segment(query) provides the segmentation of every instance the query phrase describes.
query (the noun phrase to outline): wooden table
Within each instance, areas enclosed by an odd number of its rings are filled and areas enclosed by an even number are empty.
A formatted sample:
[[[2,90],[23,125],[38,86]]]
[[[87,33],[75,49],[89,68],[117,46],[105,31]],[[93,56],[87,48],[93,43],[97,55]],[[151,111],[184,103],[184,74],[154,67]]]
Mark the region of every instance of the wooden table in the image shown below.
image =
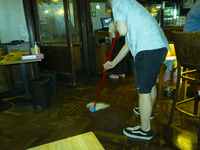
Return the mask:
[[[32,98],[31,97],[29,89],[30,85],[29,80],[30,82],[30,76],[29,72],[28,63],[38,62],[42,60],[43,59],[35,59],[37,60],[32,60],[20,61],[22,60],[16,61],[2,61],[1,60],[0,65],[11,65],[20,64],[22,73],[23,81],[25,92],[26,97],[24,98],[28,99]]]
[[[57,141],[46,144],[36,147],[28,149],[26,150],[104,150],[103,146],[100,143],[96,137],[93,132],[89,132],[87,133],[86,133],[72,137]]]
[[[13,61],[6,61],[0,62],[0,65],[7,65],[20,64],[30,63],[34,62],[38,62],[42,60],[43,59],[36,59],[34,60],[29,60],[21,61],[23,60]]]

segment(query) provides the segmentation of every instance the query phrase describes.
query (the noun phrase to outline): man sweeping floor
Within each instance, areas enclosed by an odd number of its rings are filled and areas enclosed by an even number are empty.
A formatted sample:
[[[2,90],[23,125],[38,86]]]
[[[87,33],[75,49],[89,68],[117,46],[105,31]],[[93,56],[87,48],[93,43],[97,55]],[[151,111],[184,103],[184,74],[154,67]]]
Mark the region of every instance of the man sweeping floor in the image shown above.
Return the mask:
[[[169,48],[169,44],[167,39],[161,28],[155,18],[140,4],[135,0],[107,0],[108,5],[112,10],[117,31],[121,36],[125,36],[126,41],[125,44],[119,53],[113,61],[109,61],[104,64],[104,69],[110,69],[115,67],[126,55],[130,51],[134,58],[134,69],[135,81],[137,90],[139,97],[139,110],[141,121],[141,125],[133,127],[127,127],[123,129],[123,133],[127,136],[133,138],[148,140],[152,139],[153,135],[151,128],[150,119],[154,102],[156,98],[157,93],[155,85],[158,73],[162,63],[165,59],[167,52]]]

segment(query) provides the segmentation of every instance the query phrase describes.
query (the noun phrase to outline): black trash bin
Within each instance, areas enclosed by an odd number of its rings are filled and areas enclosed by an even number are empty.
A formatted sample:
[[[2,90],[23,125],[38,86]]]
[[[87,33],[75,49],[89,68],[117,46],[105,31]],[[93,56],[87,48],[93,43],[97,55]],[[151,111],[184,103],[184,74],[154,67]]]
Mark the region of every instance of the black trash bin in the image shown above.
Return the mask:
[[[31,85],[31,95],[33,106],[38,109],[42,109],[45,110],[51,107],[52,106],[51,99],[51,94],[49,78],[38,78],[40,79],[30,81]]]
[[[49,78],[51,93],[51,97],[57,97],[58,95],[57,79],[57,74],[55,73],[40,73],[40,77],[43,78]]]

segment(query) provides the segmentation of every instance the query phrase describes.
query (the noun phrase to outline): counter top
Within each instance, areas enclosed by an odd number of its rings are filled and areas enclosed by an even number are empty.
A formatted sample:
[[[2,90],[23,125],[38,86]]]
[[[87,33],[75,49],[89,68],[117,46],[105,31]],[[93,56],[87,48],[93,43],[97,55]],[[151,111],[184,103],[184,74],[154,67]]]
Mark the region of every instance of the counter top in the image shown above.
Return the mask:
[[[18,64],[25,63],[38,62],[42,60],[43,59],[34,59],[36,60],[31,60],[21,61],[23,60],[15,61],[6,61],[0,62],[0,67],[1,65],[5,65]]]

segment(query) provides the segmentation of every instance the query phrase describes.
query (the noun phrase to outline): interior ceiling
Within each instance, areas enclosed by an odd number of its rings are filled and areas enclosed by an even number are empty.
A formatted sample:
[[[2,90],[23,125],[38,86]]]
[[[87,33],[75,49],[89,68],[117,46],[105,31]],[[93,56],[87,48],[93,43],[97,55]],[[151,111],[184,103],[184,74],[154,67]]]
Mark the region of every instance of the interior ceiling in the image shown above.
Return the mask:
[[[90,0],[90,2],[106,2],[106,0]]]
[[[37,3],[42,3],[40,4],[46,3],[51,4],[52,3],[56,3],[63,2],[63,0],[37,0]]]
[[[52,1],[48,0],[37,0],[38,3],[42,3],[40,2],[47,3],[52,3],[50,2],[57,3],[62,1],[64,0],[50,0]],[[90,0],[90,2],[106,2],[106,0]]]

